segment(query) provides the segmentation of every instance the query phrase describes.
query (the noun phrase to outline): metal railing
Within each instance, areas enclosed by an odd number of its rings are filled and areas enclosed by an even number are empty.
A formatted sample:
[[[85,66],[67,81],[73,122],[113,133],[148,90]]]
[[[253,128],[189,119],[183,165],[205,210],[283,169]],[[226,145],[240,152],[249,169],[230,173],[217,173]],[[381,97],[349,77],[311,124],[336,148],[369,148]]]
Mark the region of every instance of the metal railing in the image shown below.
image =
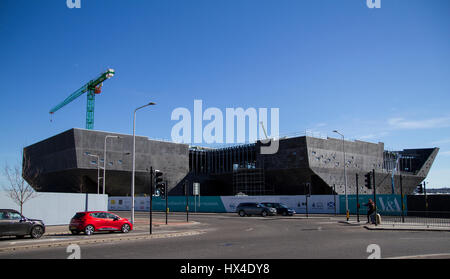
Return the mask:
[[[450,212],[442,211],[438,212],[434,211],[406,211],[403,216],[397,213],[395,215],[382,212],[380,213],[381,217],[381,224],[387,224],[409,226],[423,226],[446,227],[450,227]]]
[[[406,211],[406,209],[403,213],[400,211],[376,211],[381,217],[381,224],[387,225],[410,226],[417,226],[440,227],[450,227],[450,211]],[[359,216],[355,213],[351,213],[351,219],[357,219],[360,223],[372,221],[367,218],[367,210],[359,210]]]

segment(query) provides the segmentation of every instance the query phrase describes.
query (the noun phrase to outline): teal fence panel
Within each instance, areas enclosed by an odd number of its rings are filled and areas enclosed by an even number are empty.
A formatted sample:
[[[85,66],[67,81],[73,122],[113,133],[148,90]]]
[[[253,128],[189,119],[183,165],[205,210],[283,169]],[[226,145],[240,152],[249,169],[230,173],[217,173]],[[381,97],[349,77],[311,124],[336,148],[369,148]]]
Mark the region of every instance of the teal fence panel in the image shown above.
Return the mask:
[[[377,212],[381,215],[395,215],[393,216],[401,215],[401,195],[382,194],[376,195],[377,201],[376,200],[377,207]],[[367,206],[363,206],[367,203],[370,198],[373,200],[374,196],[372,195],[359,195],[359,199],[360,209],[359,214],[367,214]],[[348,195],[348,205],[350,214],[357,214],[357,202],[356,195]],[[345,195],[339,195],[340,213],[342,214],[346,214],[346,202]],[[407,209],[407,200],[405,195],[403,199],[404,203],[404,211],[406,215]]]
[[[189,200],[188,203],[190,212],[208,212],[221,213],[226,212],[225,208],[219,196],[209,196],[199,197],[189,196]],[[169,211],[174,212],[182,212],[186,210],[186,196],[174,196],[173,197],[169,197],[168,202]],[[166,201],[157,197],[153,198],[152,208],[157,211],[165,211],[166,205]]]
[[[220,213],[227,212],[220,197],[218,196],[209,196],[199,197],[189,196],[188,198],[189,212],[209,212]],[[120,197],[114,196],[109,198],[109,210],[131,210],[131,197]],[[184,212],[186,209],[186,196],[169,196],[168,201],[168,207],[170,212]],[[135,211],[149,211],[150,205],[150,197],[135,197]],[[165,211],[166,207],[166,200],[164,200],[159,197],[153,197],[152,204],[152,210],[159,211]]]

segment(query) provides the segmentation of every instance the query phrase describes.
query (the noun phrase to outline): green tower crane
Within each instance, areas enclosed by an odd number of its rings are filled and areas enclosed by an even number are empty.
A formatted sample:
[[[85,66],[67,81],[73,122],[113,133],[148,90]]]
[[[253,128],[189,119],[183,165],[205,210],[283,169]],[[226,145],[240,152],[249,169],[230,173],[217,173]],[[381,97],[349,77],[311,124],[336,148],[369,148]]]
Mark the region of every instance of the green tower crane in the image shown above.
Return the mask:
[[[51,109],[49,113],[52,114],[71,102],[83,94],[87,92],[87,99],[86,120],[86,129],[92,130],[94,126],[94,114],[95,98],[95,94],[99,94],[101,91],[102,83],[106,80],[114,76],[116,72],[112,69],[108,69],[108,70],[104,72],[97,78],[90,81],[84,85],[79,89],[73,93],[62,102]]]

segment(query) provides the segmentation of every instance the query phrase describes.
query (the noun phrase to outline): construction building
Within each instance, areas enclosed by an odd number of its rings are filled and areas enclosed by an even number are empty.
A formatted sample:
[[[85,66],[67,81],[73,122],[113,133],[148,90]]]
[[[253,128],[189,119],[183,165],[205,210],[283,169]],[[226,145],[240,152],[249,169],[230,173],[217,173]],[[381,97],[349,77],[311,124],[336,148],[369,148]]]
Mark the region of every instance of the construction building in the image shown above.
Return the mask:
[[[355,194],[358,175],[359,194],[372,194],[374,189],[365,187],[364,176],[374,170],[377,193],[383,194],[400,193],[400,175],[404,194],[411,194],[420,183],[425,179],[438,152],[438,148],[409,149],[398,151],[386,151],[383,143],[372,143],[360,141],[345,141],[333,138],[319,138],[304,136],[280,139],[278,152],[274,154],[261,154],[261,142],[234,146],[225,148],[208,148],[155,140],[136,135],[135,194],[140,195],[150,194],[149,171],[151,167],[162,171],[169,188],[169,195],[182,195],[185,181],[192,185],[193,181],[200,183],[201,195],[301,195],[309,192],[314,195],[327,194]],[[51,192],[103,192],[103,179],[105,186],[105,193],[116,196],[126,196],[131,194],[132,155],[133,137],[129,135],[74,128],[24,148],[23,157],[24,178],[37,190]]]

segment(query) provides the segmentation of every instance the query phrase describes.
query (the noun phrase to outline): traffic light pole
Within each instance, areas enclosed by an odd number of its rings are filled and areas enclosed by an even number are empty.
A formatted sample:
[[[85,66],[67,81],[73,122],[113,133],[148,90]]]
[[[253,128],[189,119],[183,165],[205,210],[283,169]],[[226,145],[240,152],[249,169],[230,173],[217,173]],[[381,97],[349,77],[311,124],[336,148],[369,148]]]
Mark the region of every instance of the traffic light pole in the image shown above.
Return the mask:
[[[305,192],[306,196],[305,194],[306,206],[306,215],[307,219],[309,217],[308,214],[309,213],[308,210],[308,199],[311,193],[310,189],[311,191],[310,184],[308,183],[303,184],[305,185]]]
[[[428,219],[428,205],[427,196],[426,187],[426,183],[424,180],[423,185],[423,190],[424,194],[425,206],[426,216]]]
[[[336,201],[336,197],[335,184],[333,184],[333,190],[334,202],[334,206],[335,216],[337,216],[337,210]]]
[[[306,217],[308,218],[309,217],[308,214],[308,195],[305,196],[306,202]]]
[[[168,209],[169,211],[168,206],[168,183],[166,180],[165,185],[165,191],[166,207],[166,213],[165,218],[166,216],[166,226],[168,223]]]
[[[153,177],[153,169],[154,168],[150,167],[150,206],[149,213],[150,217],[149,224],[149,234],[152,234],[152,208],[153,190],[153,182],[154,184]]]
[[[356,172],[356,203],[357,209],[356,207],[357,211],[357,221],[359,224],[360,220],[359,211],[360,207],[359,200],[359,186],[358,175]]]
[[[374,211],[375,217],[375,224],[377,227],[377,208],[376,191],[375,170],[374,168],[372,172],[373,180],[373,193],[374,197],[375,213]]]
[[[402,176],[400,173],[400,185],[401,201],[401,209],[402,223],[404,223],[404,202],[403,191],[402,180]]]
[[[189,184],[187,180],[185,180],[185,188],[186,204],[186,222],[189,222],[189,214],[188,193],[189,191],[188,186]]]

